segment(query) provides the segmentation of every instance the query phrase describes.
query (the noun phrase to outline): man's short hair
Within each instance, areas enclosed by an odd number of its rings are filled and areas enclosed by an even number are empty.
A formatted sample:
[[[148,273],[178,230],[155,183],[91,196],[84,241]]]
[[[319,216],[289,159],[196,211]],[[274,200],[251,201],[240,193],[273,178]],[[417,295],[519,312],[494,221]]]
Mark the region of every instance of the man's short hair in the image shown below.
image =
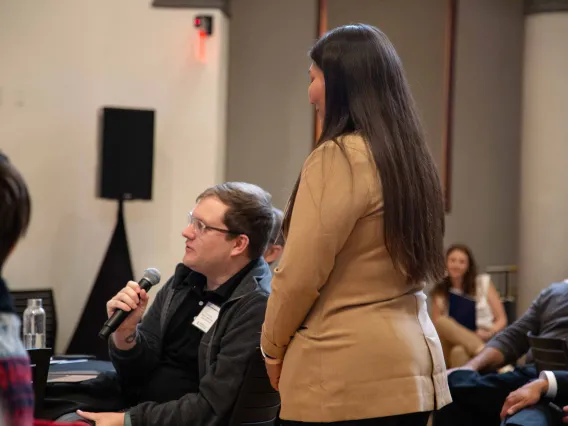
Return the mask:
[[[270,194],[258,186],[249,183],[239,182],[226,182],[207,189],[197,197],[197,202],[208,197],[216,197],[228,207],[223,220],[228,229],[237,231],[248,236],[249,240],[248,252],[251,259],[256,259],[262,256],[268,244],[272,230],[274,221]]]
[[[270,239],[269,244],[273,245],[277,245],[284,246],[284,242],[285,242],[283,234],[281,230],[282,226],[283,218],[283,212],[279,209],[273,206],[274,222],[273,227]]]
[[[31,201],[26,183],[21,175],[4,154],[0,153],[0,268],[2,267],[7,257],[11,250],[17,242],[25,233],[29,224],[31,212]]]

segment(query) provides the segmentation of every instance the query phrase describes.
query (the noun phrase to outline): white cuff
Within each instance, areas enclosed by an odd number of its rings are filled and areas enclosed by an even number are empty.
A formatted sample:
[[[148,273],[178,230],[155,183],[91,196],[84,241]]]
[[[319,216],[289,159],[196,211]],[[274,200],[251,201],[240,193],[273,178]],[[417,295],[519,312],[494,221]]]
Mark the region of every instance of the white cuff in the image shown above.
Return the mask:
[[[545,394],[546,397],[553,399],[556,397],[557,393],[557,381],[555,375],[550,371],[542,371],[539,376],[539,379],[547,380],[548,384],[548,389],[546,393]]]

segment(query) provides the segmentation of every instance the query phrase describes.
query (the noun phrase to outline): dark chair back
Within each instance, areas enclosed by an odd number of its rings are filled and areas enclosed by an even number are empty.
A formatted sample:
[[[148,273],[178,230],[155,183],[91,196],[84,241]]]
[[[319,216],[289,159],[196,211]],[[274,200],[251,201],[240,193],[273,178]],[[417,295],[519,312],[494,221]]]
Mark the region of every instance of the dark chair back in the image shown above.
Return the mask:
[[[38,290],[32,290],[10,291],[14,304],[15,309],[21,320],[23,321],[23,313],[27,306],[27,299],[42,299],[43,307],[46,314],[46,347],[50,348],[54,348],[55,346],[57,330],[57,319],[54,300],[54,295],[52,289],[42,289]]]
[[[514,297],[510,297],[508,298],[501,298],[506,315],[507,319],[507,324],[509,325],[516,321],[517,318],[516,313],[516,301]]]
[[[37,417],[42,408],[45,395],[45,391],[47,382],[50,363],[50,358],[52,353],[52,349],[29,349],[28,354],[30,358],[32,373],[32,378],[35,402],[34,409],[34,415]]]
[[[242,387],[236,402],[229,422],[229,426],[272,426],[277,423],[280,406],[280,398],[279,393],[272,388],[267,374],[263,357],[259,349],[257,349],[249,364]]]
[[[503,304],[507,318],[508,324],[512,324],[516,319],[516,299],[514,294],[517,270],[518,269],[516,265],[495,265],[486,267],[486,272],[491,275],[493,282],[501,296],[501,300]]]
[[[568,370],[568,347],[565,339],[538,337],[529,332],[527,335],[530,343],[532,353],[536,367],[539,373],[544,370]]]

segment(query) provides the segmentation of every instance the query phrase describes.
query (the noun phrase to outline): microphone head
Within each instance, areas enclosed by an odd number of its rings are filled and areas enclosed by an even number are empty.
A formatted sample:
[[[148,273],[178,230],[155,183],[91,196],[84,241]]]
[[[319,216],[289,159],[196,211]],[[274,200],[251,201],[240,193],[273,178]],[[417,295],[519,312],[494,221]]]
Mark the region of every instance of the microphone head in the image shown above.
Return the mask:
[[[146,279],[153,286],[159,283],[161,276],[160,271],[155,268],[149,268],[144,271],[143,279]]]

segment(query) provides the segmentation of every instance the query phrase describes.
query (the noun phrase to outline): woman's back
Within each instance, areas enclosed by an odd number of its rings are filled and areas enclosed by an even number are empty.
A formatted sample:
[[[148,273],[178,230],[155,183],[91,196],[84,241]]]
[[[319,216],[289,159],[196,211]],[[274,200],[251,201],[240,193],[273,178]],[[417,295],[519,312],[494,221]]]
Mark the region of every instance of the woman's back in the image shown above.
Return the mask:
[[[444,215],[443,196],[435,164],[429,152],[401,62],[392,44],[381,30],[364,24],[354,24],[336,28],[322,37],[312,48],[308,96],[322,124],[322,130],[317,147],[307,159],[289,200],[283,226],[288,238],[280,266],[275,271],[260,344],[267,358],[267,370],[272,384],[280,390],[282,402],[281,419],[308,422],[330,422],[376,418],[378,424],[426,424],[428,412],[450,402],[440,342],[428,315],[421,283],[440,280],[443,270],[443,243]],[[399,416],[381,423],[377,418]]]
[[[281,418],[313,422],[320,422],[388,416],[434,409],[434,395],[441,406],[450,401],[446,383],[443,356],[436,334],[427,314],[422,284],[408,284],[404,275],[395,268],[385,245],[382,194],[376,168],[364,139],[356,134],[321,145],[306,161],[303,176],[312,195],[311,201],[298,200],[292,227],[317,226],[322,236],[333,234],[326,242],[336,246],[337,255],[330,257],[307,241],[294,241],[304,234],[295,229],[286,245],[296,252],[285,254],[275,274],[275,283],[308,273],[315,268],[327,269],[326,261],[334,263],[319,292],[319,296],[289,346],[280,384],[283,402]],[[352,227],[344,222],[346,208],[354,222]]]

